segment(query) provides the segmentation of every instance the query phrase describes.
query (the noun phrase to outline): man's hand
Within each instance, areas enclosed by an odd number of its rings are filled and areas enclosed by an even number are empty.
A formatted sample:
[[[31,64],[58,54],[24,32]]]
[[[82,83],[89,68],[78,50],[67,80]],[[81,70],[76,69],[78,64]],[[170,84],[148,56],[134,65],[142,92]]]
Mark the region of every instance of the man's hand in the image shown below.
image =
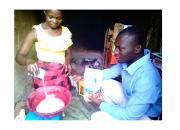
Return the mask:
[[[103,101],[103,97],[102,97],[101,93],[91,93],[93,94],[89,94],[85,97],[91,102],[95,102],[93,103],[99,104]]]

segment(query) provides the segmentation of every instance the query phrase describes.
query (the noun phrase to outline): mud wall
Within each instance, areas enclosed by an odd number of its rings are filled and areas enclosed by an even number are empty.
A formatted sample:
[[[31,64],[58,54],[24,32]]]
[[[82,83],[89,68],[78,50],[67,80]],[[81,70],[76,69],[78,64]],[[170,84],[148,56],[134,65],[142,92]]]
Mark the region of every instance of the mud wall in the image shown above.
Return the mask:
[[[31,29],[33,25],[38,23],[39,22],[34,12],[35,11],[29,11],[15,10],[14,13],[14,48],[14,58],[16,54],[21,45],[24,38]],[[24,66],[21,66],[15,62],[14,69],[14,97],[15,109],[16,107],[15,111],[23,105],[22,102],[23,99],[24,101],[28,93],[31,89],[31,78],[28,77]],[[30,57],[34,59],[36,58],[34,49],[35,50],[34,45],[33,47],[28,55],[28,57]]]

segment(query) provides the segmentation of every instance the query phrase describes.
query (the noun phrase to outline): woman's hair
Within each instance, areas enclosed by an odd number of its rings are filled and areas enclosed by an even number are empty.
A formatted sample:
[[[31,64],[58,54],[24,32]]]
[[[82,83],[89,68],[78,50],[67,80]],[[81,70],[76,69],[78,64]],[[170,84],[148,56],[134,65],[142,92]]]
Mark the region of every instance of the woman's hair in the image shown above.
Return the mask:
[[[62,12],[63,11],[56,9],[52,9],[50,10],[44,10],[44,12],[53,11],[51,10],[56,10],[60,12],[61,14]]]

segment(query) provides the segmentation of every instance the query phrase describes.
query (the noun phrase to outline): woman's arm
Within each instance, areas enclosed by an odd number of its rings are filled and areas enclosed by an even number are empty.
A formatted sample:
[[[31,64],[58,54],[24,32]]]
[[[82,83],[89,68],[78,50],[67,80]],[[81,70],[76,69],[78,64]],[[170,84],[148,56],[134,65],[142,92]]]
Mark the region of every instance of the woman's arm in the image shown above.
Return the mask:
[[[67,64],[65,65],[71,64],[72,56],[72,46],[70,46],[66,52],[65,64]]]
[[[38,71],[38,68],[34,60],[29,58],[27,58],[27,56],[32,47],[33,44],[36,40],[36,33],[34,29],[30,31],[27,35],[22,43],[22,44],[16,55],[15,59],[17,63],[21,64],[19,65],[27,66],[27,71],[30,73],[27,73],[33,76],[37,75]]]
[[[18,64],[19,62],[19,64],[24,66],[27,65],[34,63],[35,62],[31,59],[27,58],[27,56],[32,47],[32,46],[36,39],[36,33],[34,29],[30,31],[27,35],[23,41],[21,46],[16,55],[15,59]]]
[[[72,70],[71,64],[72,58],[72,46],[70,46],[66,52],[65,64],[66,68],[67,75],[70,75]]]

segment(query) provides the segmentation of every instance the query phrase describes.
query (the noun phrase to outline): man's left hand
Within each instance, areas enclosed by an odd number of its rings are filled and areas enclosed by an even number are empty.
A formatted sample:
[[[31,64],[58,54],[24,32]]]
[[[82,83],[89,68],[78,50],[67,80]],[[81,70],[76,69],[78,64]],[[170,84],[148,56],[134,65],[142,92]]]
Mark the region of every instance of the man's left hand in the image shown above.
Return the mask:
[[[101,93],[93,93],[95,94],[91,94],[91,95],[87,97],[90,101],[96,103],[96,104],[100,104],[103,100],[102,95],[101,97]]]

